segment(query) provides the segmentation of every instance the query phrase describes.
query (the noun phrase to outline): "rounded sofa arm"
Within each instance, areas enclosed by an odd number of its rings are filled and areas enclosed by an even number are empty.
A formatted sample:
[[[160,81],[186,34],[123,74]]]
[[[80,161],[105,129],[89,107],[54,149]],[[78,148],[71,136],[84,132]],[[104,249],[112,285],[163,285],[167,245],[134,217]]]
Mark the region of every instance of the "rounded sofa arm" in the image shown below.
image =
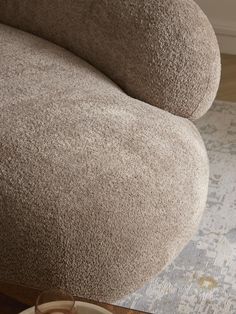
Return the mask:
[[[0,2],[0,21],[33,33],[56,43],[70,50],[86,60],[103,72],[121,87],[128,95],[175,114],[186,118],[195,119],[203,115],[212,104],[218,88],[220,76],[220,56],[218,44],[213,30],[206,16],[195,2],[191,0],[69,0],[5,0]]]

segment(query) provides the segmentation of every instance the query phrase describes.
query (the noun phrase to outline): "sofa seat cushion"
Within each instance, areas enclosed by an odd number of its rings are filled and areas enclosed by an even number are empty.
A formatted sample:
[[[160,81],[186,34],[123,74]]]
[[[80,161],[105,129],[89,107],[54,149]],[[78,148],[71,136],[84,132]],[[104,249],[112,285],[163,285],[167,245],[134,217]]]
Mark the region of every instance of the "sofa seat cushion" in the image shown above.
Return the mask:
[[[24,285],[42,289],[52,286],[58,286],[69,289],[73,293],[85,297],[107,301],[115,300],[139,287],[146,281],[159,272],[177,255],[195,232],[205,204],[208,181],[208,162],[206,152],[199,133],[190,121],[129,97],[113,82],[77,56],[47,41],[7,26],[0,24],[0,252],[0,281]]]

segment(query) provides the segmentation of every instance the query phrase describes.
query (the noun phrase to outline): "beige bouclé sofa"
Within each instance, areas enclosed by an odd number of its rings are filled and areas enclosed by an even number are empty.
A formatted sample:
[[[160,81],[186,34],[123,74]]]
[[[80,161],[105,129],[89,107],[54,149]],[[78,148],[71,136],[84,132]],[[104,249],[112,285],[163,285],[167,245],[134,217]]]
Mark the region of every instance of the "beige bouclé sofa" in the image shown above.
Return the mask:
[[[205,206],[208,184],[208,158],[202,139],[191,121],[201,117],[212,104],[218,87],[220,75],[220,56],[217,41],[213,30],[205,15],[193,0],[0,0],[0,238],[0,282],[44,289],[54,286],[65,288],[79,296],[105,301],[113,301],[135,290],[156,275],[175,258],[195,233]]]

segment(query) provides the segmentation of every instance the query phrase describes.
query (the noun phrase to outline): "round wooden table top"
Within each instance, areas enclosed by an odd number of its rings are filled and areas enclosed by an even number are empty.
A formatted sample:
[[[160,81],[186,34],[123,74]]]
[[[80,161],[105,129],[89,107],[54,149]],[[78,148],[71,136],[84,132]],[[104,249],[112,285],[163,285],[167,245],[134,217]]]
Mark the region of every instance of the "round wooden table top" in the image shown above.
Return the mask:
[[[30,289],[23,287],[2,283],[0,283],[0,314],[18,314],[22,311],[34,305],[37,297],[40,291],[34,289]],[[82,301],[95,304],[100,306],[106,309],[114,314],[146,314],[146,313],[117,306],[113,305],[89,300],[81,298],[75,297],[76,301]]]

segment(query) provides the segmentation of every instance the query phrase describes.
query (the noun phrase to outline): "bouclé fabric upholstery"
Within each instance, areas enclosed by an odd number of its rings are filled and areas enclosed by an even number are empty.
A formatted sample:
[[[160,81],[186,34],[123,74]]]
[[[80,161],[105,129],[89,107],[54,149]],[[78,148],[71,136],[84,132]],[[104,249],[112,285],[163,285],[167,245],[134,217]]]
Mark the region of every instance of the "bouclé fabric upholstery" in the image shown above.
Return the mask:
[[[103,72],[119,85],[128,95],[173,113],[193,120],[203,115],[210,107],[218,89],[220,73],[220,54],[215,34],[206,16],[194,1],[190,0],[68,0],[5,0],[0,2],[0,21],[33,33],[56,43],[70,50],[86,60]]]
[[[207,109],[215,94],[219,78],[219,65],[218,50],[212,30],[199,8],[191,1],[135,1],[10,1],[0,1],[0,52],[0,282],[42,289],[53,287],[65,288],[75,295],[107,302],[114,301],[140,287],[158,273],[176,257],[196,231],[206,202],[209,170],[207,154],[202,139],[192,122],[185,117],[195,118]],[[194,16],[196,25],[184,30],[178,29],[180,39],[186,38],[196,56],[192,56],[186,47],[186,56],[174,50],[176,37],[173,25],[166,29],[164,19],[171,20],[176,11],[177,26],[186,25],[181,16],[191,9],[196,9]],[[204,39],[209,31],[209,52],[197,35],[201,31]],[[189,67],[189,79],[183,68],[183,81],[178,73],[181,64]],[[204,56],[204,64],[211,68],[210,72],[199,65],[198,58]],[[190,64],[193,71],[199,70],[198,81],[190,70]],[[165,32],[160,37],[156,37],[154,29]],[[151,67],[148,59],[153,55],[156,59]],[[175,51],[176,55],[171,55],[167,45]],[[201,47],[191,46],[195,39]],[[144,38],[144,30],[149,30]]]

